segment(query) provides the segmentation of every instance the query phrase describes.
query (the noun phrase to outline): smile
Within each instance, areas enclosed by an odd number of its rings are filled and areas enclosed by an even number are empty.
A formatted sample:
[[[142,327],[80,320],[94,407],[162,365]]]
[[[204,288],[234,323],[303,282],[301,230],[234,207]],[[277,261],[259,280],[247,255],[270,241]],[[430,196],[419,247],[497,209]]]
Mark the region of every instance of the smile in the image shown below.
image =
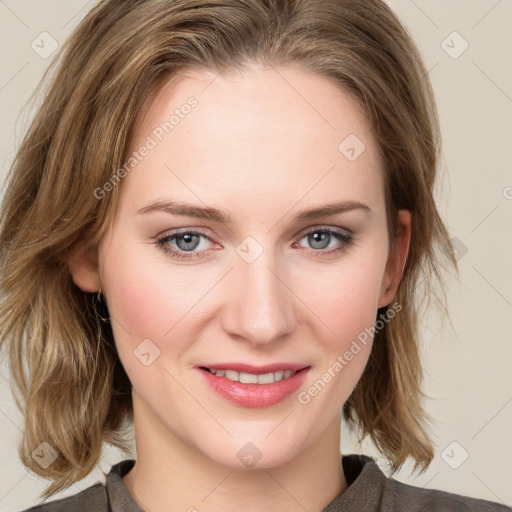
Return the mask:
[[[212,374],[218,377],[224,377],[229,380],[234,382],[238,382],[246,384],[269,384],[286,379],[296,374],[297,372],[293,370],[280,370],[273,372],[262,374],[255,374],[243,372],[239,372],[234,370],[225,370],[206,368],[204,368]]]
[[[254,373],[226,368],[211,368],[204,366],[196,367],[210,390],[214,391],[217,395],[234,404],[239,406],[255,408],[262,408],[277,404],[285,400],[298,391],[306,378],[311,366],[303,367],[296,365],[296,369],[280,369],[265,367],[260,367],[252,370]]]

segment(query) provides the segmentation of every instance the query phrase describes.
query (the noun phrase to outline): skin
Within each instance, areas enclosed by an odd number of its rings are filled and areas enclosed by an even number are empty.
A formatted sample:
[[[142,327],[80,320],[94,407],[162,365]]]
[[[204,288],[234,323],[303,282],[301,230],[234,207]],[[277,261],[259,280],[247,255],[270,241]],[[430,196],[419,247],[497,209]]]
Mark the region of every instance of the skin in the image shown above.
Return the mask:
[[[299,403],[296,393],[279,404],[259,409],[232,404],[210,389],[193,366],[207,362],[242,361],[258,365],[276,362],[301,362],[312,367],[299,392],[308,389],[349,347],[361,332],[374,325],[378,308],[392,303],[401,278],[410,240],[410,213],[399,211],[396,252],[388,249],[382,164],[369,125],[353,99],[327,79],[292,66],[274,69],[254,67],[241,76],[198,71],[160,89],[139,121],[132,150],[140,148],[150,133],[193,95],[199,104],[122,180],[119,205],[112,225],[95,254],[78,253],[69,264],[73,280],[84,292],[102,290],[108,304],[120,358],[132,382],[137,462],[123,480],[135,500],[146,511],[168,510],[235,511],[243,502],[250,511],[286,510],[319,511],[347,488],[340,457],[340,411],[362,374],[370,354],[371,341],[306,405]],[[186,261],[172,257],[155,244],[155,236],[183,229],[202,230],[211,240],[200,238],[195,251],[204,257]],[[161,212],[138,214],[140,208],[167,199],[220,209],[233,217],[230,224]],[[343,200],[361,201],[372,210],[356,209],[310,221],[296,223],[292,218],[301,211]],[[314,227],[353,231],[353,242],[337,253],[325,254],[330,249],[344,245],[332,236],[325,249],[304,233]],[[367,147],[355,161],[349,161],[337,148],[348,134],[355,134]],[[250,264],[235,251],[247,236],[254,237],[264,252]],[[148,367],[133,354],[143,339],[150,339],[161,353]],[[254,467],[247,468],[236,455],[250,441],[263,456]],[[176,239],[166,244],[177,251],[187,245]]]

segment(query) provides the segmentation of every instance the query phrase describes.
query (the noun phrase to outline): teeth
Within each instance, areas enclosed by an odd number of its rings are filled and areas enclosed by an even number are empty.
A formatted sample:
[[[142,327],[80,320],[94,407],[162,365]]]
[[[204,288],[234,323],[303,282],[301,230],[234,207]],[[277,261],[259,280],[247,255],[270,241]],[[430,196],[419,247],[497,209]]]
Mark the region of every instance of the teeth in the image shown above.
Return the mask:
[[[225,370],[225,375],[224,375],[227,379],[235,381],[235,380],[238,381],[239,379],[239,374],[237,371],[229,370]]]
[[[278,371],[276,372],[275,373],[275,381],[278,381],[283,379],[284,377],[284,371]],[[266,375],[268,375],[267,373]]]
[[[220,377],[223,376],[232,381],[250,384],[270,384],[288,378],[296,373],[296,371],[290,370],[284,370],[258,375],[230,370],[223,370],[209,369],[210,373]]]
[[[283,376],[283,372],[279,371],[274,373],[273,372],[265,374],[261,374],[257,376],[257,383],[262,384],[270,384],[277,381],[282,380]]]

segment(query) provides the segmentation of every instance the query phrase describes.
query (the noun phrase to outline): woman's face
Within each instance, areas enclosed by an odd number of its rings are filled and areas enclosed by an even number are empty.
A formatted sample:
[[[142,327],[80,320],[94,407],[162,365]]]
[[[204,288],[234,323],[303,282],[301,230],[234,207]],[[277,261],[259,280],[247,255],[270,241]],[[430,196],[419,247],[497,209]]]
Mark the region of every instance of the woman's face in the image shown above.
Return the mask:
[[[274,69],[255,68],[242,77],[196,72],[162,88],[139,123],[130,154],[139,161],[121,180],[120,201],[112,227],[103,240],[98,254],[99,280],[76,271],[73,278],[83,289],[100,285],[108,303],[118,353],[132,383],[136,418],[161,439],[177,439],[213,461],[240,469],[251,455],[261,467],[272,467],[290,461],[338,425],[340,409],[358,382],[369,357],[372,339],[367,330],[374,325],[378,308],[391,303],[404,262],[389,263],[382,166],[368,125],[353,100],[325,78],[291,67]],[[401,238],[403,257],[408,247],[407,228]],[[310,212],[335,204],[342,207],[315,214]],[[407,227],[407,212],[401,212],[400,223]],[[205,369],[225,369],[216,376]]]

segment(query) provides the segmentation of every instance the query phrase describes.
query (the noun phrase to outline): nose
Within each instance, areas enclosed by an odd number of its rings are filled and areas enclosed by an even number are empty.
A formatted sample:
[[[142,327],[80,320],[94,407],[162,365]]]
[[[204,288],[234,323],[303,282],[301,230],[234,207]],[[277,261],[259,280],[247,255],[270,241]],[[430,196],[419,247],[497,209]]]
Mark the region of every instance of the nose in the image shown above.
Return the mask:
[[[228,298],[222,317],[223,328],[230,336],[248,341],[255,346],[262,346],[269,345],[292,332],[295,326],[294,306],[295,296],[286,283],[286,275],[276,264],[274,259],[267,255],[266,250],[254,262],[248,263],[242,259],[236,260],[235,267],[230,273],[227,285],[229,287]]]

